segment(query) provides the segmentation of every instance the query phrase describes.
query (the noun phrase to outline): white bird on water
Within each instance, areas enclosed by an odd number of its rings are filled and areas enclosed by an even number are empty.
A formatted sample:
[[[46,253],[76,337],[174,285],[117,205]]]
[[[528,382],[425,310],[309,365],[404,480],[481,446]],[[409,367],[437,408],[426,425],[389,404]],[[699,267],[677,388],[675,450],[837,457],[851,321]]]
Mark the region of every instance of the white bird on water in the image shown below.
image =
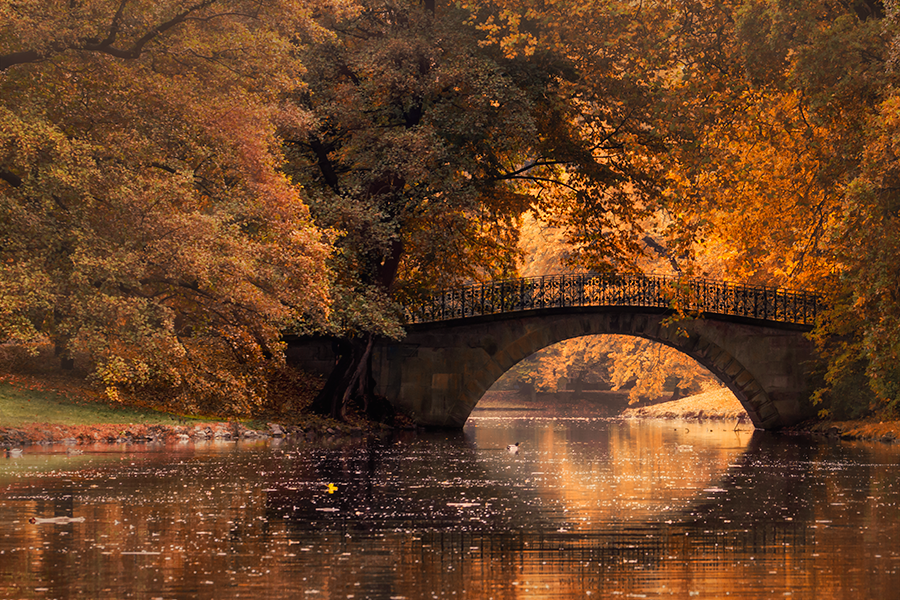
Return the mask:
[[[14,458],[23,456],[23,450],[20,448],[11,448],[7,450],[7,455]]]
[[[516,442],[515,444],[511,444],[506,447],[507,451],[511,454],[517,454],[519,450],[519,446],[520,442]]]

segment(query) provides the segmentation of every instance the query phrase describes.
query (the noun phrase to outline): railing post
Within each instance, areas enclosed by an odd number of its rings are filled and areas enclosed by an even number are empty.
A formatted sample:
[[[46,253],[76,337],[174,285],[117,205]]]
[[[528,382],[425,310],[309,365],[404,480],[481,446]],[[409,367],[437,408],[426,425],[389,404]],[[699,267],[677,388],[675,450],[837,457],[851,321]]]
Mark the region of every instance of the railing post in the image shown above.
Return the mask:
[[[482,283],[480,286],[480,314],[483,315],[485,314],[485,284]]]
[[[558,307],[567,307],[565,290],[566,280],[566,276],[562,275],[560,278],[558,288],[559,302]]]
[[[584,306],[585,298],[585,275],[580,273],[578,280],[578,298],[579,306]]]
[[[542,309],[544,308],[545,300],[544,294],[545,286],[544,277],[542,276],[540,280],[540,308]]]
[[[523,311],[526,307],[525,302],[525,290],[524,292],[525,284],[525,280],[523,277],[519,282],[519,292],[520,306]]]

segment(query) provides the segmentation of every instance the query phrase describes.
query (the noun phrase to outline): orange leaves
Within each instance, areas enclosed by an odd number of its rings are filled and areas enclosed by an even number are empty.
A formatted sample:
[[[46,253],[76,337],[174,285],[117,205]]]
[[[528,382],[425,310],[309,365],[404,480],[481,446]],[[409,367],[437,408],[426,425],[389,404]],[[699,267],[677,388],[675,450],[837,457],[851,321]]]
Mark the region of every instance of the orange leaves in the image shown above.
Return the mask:
[[[83,3],[74,8],[50,3],[21,3],[3,8],[13,21],[0,23],[0,57],[35,47],[45,60],[7,63],[0,77],[0,166],[22,180],[13,188],[4,176],[0,198],[0,251],[5,267],[0,299],[0,330],[21,340],[49,339],[67,354],[89,357],[98,380],[108,387],[167,386],[184,395],[185,402],[231,402],[233,411],[247,411],[265,395],[265,369],[283,359],[280,338],[285,328],[301,330],[320,322],[328,312],[327,238],[312,225],[298,189],[279,171],[282,159],[275,124],[290,121],[296,130],[306,126],[298,114],[288,115],[278,103],[303,70],[293,53],[298,32],[317,28],[295,2],[260,3],[239,0]],[[44,18],[46,27],[28,31],[14,27]]]

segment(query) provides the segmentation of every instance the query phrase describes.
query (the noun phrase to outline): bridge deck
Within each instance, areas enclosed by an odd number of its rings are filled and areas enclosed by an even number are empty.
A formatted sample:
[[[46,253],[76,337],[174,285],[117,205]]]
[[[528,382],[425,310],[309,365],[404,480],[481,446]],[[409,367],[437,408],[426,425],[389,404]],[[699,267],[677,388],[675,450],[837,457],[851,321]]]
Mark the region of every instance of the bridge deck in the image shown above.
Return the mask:
[[[641,307],[683,311],[689,314],[712,314],[799,325],[812,326],[821,310],[823,300],[820,294],[770,287],[745,285],[702,279],[683,279],[661,276],[626,276],[610,274],[586,273],[582,274],[543,276],[497,281],[448,290],[434,294],[417,305],[407,307],[407,323],[425,323],[550,308],[587,307]]]

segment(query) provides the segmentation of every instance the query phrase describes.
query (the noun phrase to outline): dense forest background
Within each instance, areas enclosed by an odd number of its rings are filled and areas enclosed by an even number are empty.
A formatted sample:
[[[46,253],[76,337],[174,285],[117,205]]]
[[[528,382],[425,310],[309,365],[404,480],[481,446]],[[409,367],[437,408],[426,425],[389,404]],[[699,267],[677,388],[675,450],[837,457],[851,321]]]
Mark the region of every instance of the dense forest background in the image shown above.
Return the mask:
[[[895,414],[900,404],[900,278],[898,274],[900,95],[897,90],[898,10],[895,1],[861,0],[423,0],[0,0],[0,337],[5,352],[52,353],[63,368],[76,368],[114,397],[136,393],[166,406],[247,414],[281,399],[285,377],[283,334],[328,334],[340,340],[341,361],[313,407],[335,416],[373,401],[367,364],[374,339],[402,335],[401,305],[431,290],[539,269],[650,272],[820,290],[829,306],[813,333],[822,357],[816,398],[824,415]],[[530,226],[552,233],[553,247],[536,247]]]

